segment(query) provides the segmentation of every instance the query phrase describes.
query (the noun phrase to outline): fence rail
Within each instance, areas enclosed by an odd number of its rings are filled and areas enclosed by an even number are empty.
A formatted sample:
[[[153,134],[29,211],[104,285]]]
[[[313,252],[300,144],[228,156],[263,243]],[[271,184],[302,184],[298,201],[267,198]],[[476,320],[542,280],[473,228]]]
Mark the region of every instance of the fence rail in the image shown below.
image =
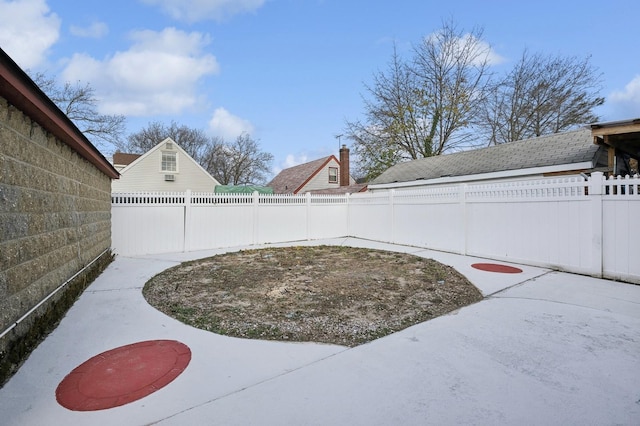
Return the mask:
[[[112,194],[112,205],[161,205],[176,204],[180,205],[185,203],[185,193],[181,192],[176,193],[170,192],[135,192],[131,193],[116,193]]]
[[[117,193],[112,196],[112,235],[114,251],[125,256],[176,251],[187,251],[234,246],[350,236],[539,266],[640,283],[640,263],[637,255],[640,230],[635,220],[640,209],[640,177],[605,179],[601,173],[593,173],[588,180],[579,177],[513,181],[488,184],[462,184],[418,189],[338,195],[215,194],[209,193]]]
[[[624,177],[620,176],[614,177],[612,176],[604,182],[604,194],[615,196],[632,196],[640,194],[640,177],[637,175],[633,177],[627,176]]]

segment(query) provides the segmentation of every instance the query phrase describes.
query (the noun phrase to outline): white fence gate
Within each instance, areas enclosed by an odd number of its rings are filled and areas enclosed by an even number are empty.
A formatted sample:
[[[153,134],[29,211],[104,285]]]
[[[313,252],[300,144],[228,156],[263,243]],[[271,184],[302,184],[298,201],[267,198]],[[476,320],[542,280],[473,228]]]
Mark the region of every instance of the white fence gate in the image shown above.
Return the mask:
[[[181,251],[348,236],[427,248],[640,283],[640,256],[638,250],[640,227],[633,220],[640,211],[640,177],[606,180],[601,173],[594,173],[589,180],[578,178],[549,179],[481,184],[462,184],[443,187],[345,195],[308,195],[208,194],[196,193],[112,194],[112,235],[114,252],[124,255],[133,255]]]

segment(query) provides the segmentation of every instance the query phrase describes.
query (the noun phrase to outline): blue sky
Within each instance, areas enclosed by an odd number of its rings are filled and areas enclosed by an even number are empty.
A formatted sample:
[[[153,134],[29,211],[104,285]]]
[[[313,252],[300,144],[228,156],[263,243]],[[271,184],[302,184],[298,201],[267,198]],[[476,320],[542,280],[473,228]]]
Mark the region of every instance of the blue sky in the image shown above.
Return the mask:
[[[258,140],[262,149],[274,155],[273,171],[336,153],[345,121],[359,119],[363,111],[362,95],[374,72],[385,69],[395,40],[401,55],[410,55],[411,46],[441,27],[444,20],[452,20],[461,29],[484,28],[484,38],[498,59],[495,72],[506,72],[527,48],[532,53],[585,57],[591,54],[591,62],[603,75],[602,95],[607,101],[597,112],[605,122],[640,117],[640,55],[637,50],[640,39],[640,4],[637,0],[605,1],[461,1],[435,2],[423,0],[115,0],[107,1],[33,0],[0,0],[0,45],[22,68],[54,75],[63,80],[89,82],[100,99],[101,112],[126,115],[129,133],[138,131],[151,121],[178,122],[231,140],[244,130]],[[111,147],[101,147],[107,157]]]

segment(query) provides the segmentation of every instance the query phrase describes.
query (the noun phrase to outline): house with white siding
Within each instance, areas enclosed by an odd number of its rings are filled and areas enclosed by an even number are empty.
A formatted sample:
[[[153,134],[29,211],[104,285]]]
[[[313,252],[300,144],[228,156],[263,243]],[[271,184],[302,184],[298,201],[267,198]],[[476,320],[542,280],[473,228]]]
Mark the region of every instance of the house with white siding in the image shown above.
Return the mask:
[[[114,166],[120,173],[120,179],[112,183],[112,193],[125,192],[155,191],[170,192],[182,192],[189,190],[200,192],[213,192],[219,182],[214,178],[171,138],[167,138],[143,155],[116,153],[113,159]]]

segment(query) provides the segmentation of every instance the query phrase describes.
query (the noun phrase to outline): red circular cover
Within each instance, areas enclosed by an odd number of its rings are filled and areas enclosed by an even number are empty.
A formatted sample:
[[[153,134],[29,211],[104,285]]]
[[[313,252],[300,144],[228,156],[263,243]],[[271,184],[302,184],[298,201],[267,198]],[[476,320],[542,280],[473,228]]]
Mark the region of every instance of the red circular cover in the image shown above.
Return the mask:
[[[520,269],[515,267],[505,265],[489,263],[477,263],[470,265],[474,268],[485,271],[503,273],[519,273],[524,272]]]
[[[191,351],[187,346],[177,341],[169,340],[152,340],[127,345],[107,351],[93,357],[74,369],[63,380],[56,389],[56,399],[62,406],[75,411],[93,411],[116,407],[138,400],[166,386],[184,371],[191,359]]]

